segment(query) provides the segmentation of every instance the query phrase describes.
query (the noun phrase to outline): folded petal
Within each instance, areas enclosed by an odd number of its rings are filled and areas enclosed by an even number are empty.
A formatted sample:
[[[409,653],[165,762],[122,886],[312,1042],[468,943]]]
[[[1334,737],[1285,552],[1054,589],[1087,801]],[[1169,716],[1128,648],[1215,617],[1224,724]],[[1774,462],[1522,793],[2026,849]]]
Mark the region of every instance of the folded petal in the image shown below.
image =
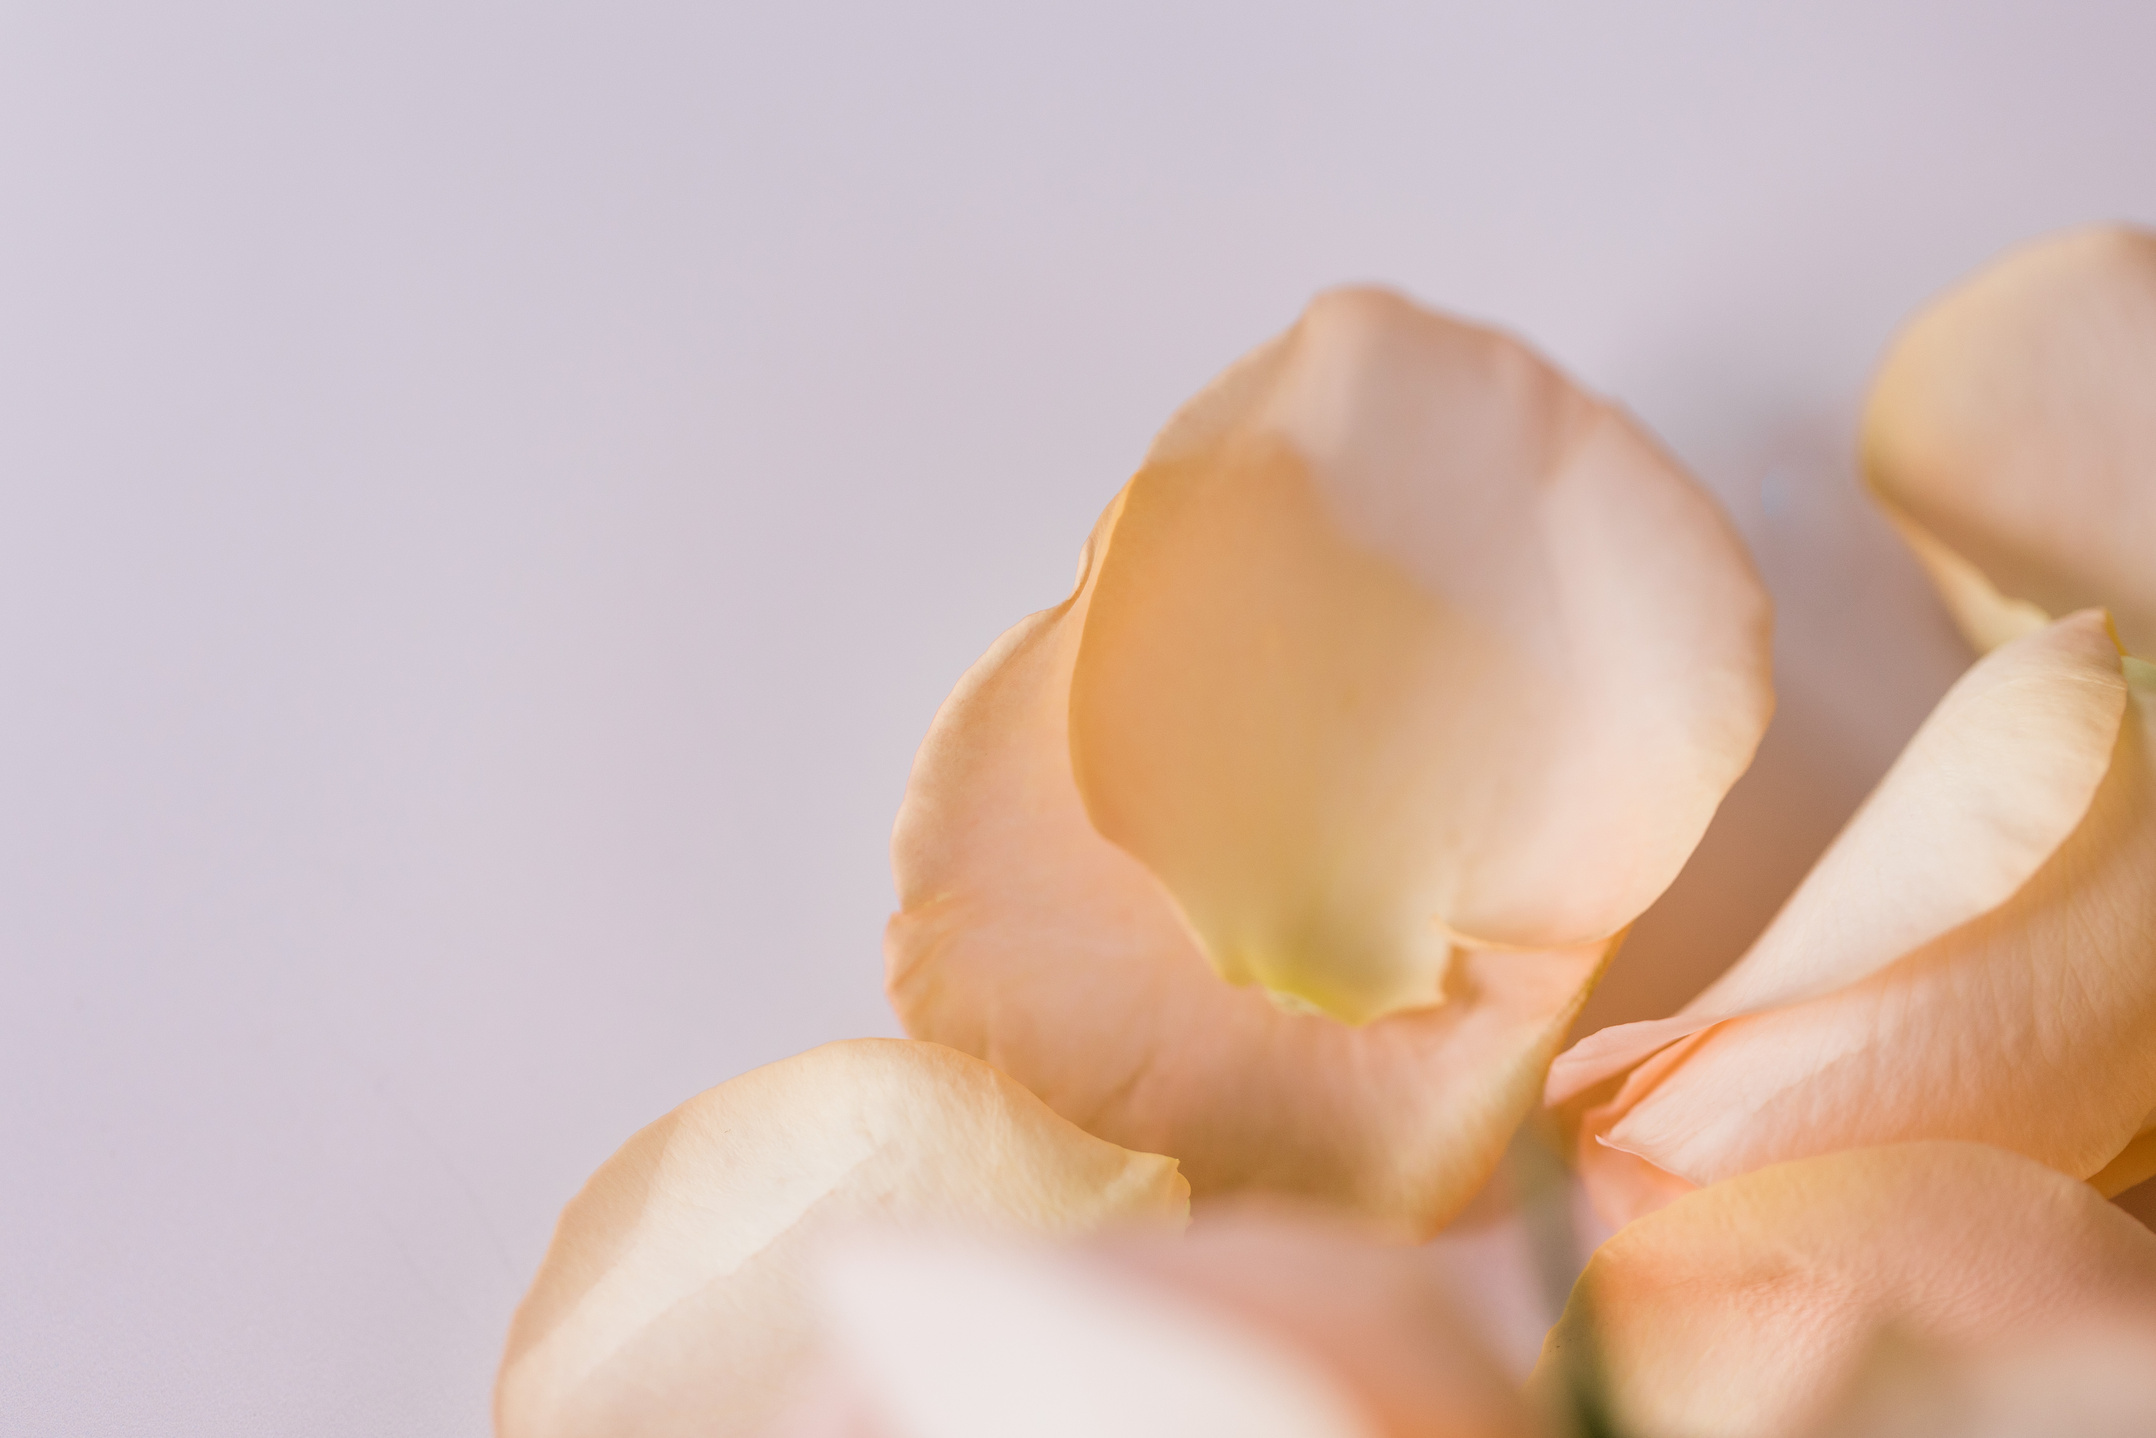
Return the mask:
[[[1102,555],[1071,683],[1069,749],[1093,825],[1162,881],[1223,975],[1294,995],[1351,1022],[1438,1001],[1455,942],[1533,949],[1573,947],[1615,935],[1669,884],[1758,742],[1771,702],[1766,670],[1767,602],[1737,539],[1707,497],[1620,413],[1587,397],[1515,340],[1422,312],[1382,291],[1342,291],[1319,298],[1299,324],[1174,423],[1126,491]]]
[[[2113,1201],[2119,1208],[2150,1229],[2156,1232],[2156,1177],[2131,1186],[2116,1194]]]
[[[917,1438],[1083,1438],[1227,1433],[1246,1438],[1526,1438],[1531,1428],[1521,1400],[1449,1309],[1427,1259],[1319,1225],[1271,1216],[1231,1220],[1210,1232],[1203,1220],[1188,1239],[1061,1252],[949,1242],[870,1245],[847,1250],[832,1266],[827,1286],[841,1366],[833,1381],[872,1419],[823,1431],[904,1434]]]
[[[2156,1237],[2083,1184],[2017,1155],[1973,1144],[1923,1143],[1862,1149],[1772,1166],[1695,1192],[1622,1230],[1593,1256],[1544,1352],[1545,1378],[1578,1364],[1600,1374],[1599,1390],[1622,1430],[1678,1438],[1763,1438],[1803,1431],[1850,1380],[1882,1331],[1945,1352],[1973,1351],[2042,1334],[2100,1308],[2156,1303]]]
[[[1092,565],[1077,596],[1007,633],[946,703],[917,760],[894,843],[902,906],[887,931],[889,993],[909,1032],[976,1054],[1015,1077],[1074,1122],[1125,1147],[1176,1154],[1197,1193],[1264,1189],[1339,1201],[1416,1237],[1433,1232],[1481,1186],[1540,1089],[1542,1073],[1610,945],[1537,953],[1464,951],[1448,975],[1448,1003],[1358,1026],[1282,1009],[1256,989],[1223,983],[1154,877],[1089,823],[1067,760],[1070,673],[1091,592]]]
[[[1765,600],[1740,547],[1711,504],[1619,414],[1579,394],[1513,340],[1425,314],[1388,294],[1348,291],[1321,299],[1296,328],[1233,368],[1178,416],[1096,529],[1075,595],[1006,634],[946,702],[917,760],[893,844],[902,907],[888,931],[889,991],[910,1032],[988,1057],[1078,1123],[1119,1143],[1175,1153],[1201,1193],[1258,1187],[1343,1200],[1407,1232],[1430,1233],[1480,1185],[1533,1098],[1554,1045],[1625,925],[1668,883],[1756,742],[1769,712]]]
[[[720,1436],[756,1432],[788,1396],[814,1346],[806,1269],[834,1229],[870,1219],[1071,1235],[1117,1220],[1181,1221],[1189,1194],[1171,1159],[1121,1150],[1075,1129],[1006,1076],[967,1056],[921,1041],[857,1040],[829,1045],[743,1075],[690,1101],[630,1139],[566,1208],[539,1274],[514,1320],[496,1394],[497,1431],[505,1438]]]
[[[1551,1068],[1549,1099],[1558,1104],[1636,1063],[1655,1050],[1724,1019],[1820,995],[1875,972],[1914,948],[2001,905],[2025,884],[2083,821],[2099,785],[2111,770],[2128,686],[2102,614],[2092,611],[2070,617],[1981,660],[1950,689],[1873,792],[1748,952],[1677,1016],[1600,1030],[1567,1052]]]
[[[1992,653],[1964,678],[1753,950],[1680,1016],[1595,1034],[1553,1065],[1549,1094],[1562,1102],[1622,1075],[1615,1091],[1582,1118],[1581,1167],[1600,1208],[1620,1223],[1684,1190],[1785,1159],[1913,1138],[1965,1138],[2011,1148],[2079,1178],[2099,1173],[2134,1142],[2156,1096],[2156,828],[2156,685],[2128,684],[2097,615],[2070,618]]]
[[[2114,226],[2075,231],[2018,248],[1936,302],[1907,327],[1888,355],[1869,401],[1864,430],[1865,470],[1975,643],[1988,648],[2050,615],[2094,605],[2110,607],[2129,652],[2156,656],[2156,456],[2156,233]]]

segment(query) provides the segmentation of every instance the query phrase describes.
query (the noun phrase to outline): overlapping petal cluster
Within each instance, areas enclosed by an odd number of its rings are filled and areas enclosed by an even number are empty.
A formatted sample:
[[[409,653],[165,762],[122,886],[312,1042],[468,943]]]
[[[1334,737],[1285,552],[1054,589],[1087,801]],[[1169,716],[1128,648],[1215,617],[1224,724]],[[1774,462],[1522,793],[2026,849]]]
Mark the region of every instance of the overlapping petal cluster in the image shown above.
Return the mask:
[[[502,1438],[978,1438],[1233,1434],[1240,1438],[1531,1438],[1576,1431],[1668,1438],[2142,1433],[2156,1395],[2156,1234],[2107,1198],[2156,1174],[2156,608],[2156,236],[2104,229],[2022,249],[1920,315],[1883,366],[1864,423],[1865,476],[1981,654],[1751,948],[1677,1015],[1605,1029],[1556,1052],[1626,930],[1679,872],[1769,723],[1768,602],[1736,535],[1701,489],[1634,422],[1512,339],[1374,290],[1335,291],[1183,407],[1094,528],[1072,596],[1004,634],[943,706],[917,760],[893,841],[901,907],[886,933],[887,990],[913,1039],[839,1042],[724,1083],[636,1135],[570,1205],[513,1329],[496,1396]],[[1476,1317],[1488,1301],[1427,1239],[1482,1190],[1539,1099],[1610,1235],[1585,1265],[1531,1375],[1509,1371]],[[1543,1192],[1513,1221],[1545,1233],[1565,1203]]]
[[[1913,1138],[1969,1138],[2022,1152],[2115,1192],[2156,1172],[2150,1129],[2156,1096],[2156,683],[2144,665],[2129,679],[2100,612],[2085,611],[2011,642],[1982,659],[1948,694],[1871,797],[1743,959],[1676,1017],[1601,1030],[1560,1058],[1551,1068],[1550,1098],[1563,1103],[1614,1081],[1615,1091],[1587,1109],[1581,1128],[1579,1167],[1610,1221],[1622,1223],[1686,1190],[1788,1159]]]
[[[944,706],[917,761],[894,841],[902,907],[887,933],[890,993],[909,1031],[987,1058],[1083,1127],[1128,1146],[1176,1154],[1199,1194],[1256,1187],[1340,1199],[1408,1233],[1428,1233],[1472,1196],[1535,1098],[1541,1072],[1623,930],[1675,877],[1769,719],[1768,603],[1737,538],[1704,493],[1621,413],[1585,395],[1513,339],[1426,313],[1383,291],[1321,296],[1295,328],[1230,369],[1174,419],[1094,531],[1074,596],[1006,633]]]

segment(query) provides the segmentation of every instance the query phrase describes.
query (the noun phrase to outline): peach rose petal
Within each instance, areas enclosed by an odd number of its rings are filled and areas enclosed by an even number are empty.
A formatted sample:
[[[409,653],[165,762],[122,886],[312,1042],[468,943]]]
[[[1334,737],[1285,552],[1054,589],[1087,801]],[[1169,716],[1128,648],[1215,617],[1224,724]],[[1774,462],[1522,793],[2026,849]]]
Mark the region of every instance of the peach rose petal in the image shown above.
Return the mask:
[[[1407,1234],[1431,1233],[1480,1186],[1540,1087],[1542,1069],[1624,926],[1673,876],[1767,720],[1766,602],[1737,543],[1710,504],[1618,415],[1578,394],[1513,341],[1423,314],[1390,295],[1351,291],[1321,299],[1296,329],[1232,369],[1170,424],[1138,477],[1101,517],[1071,599],[1016,626],[968,674],[939,714],[916,763],[893,843],[901,906],[887,933],[889,992],[909,1032],[978,1054],[1014,1075],[1072,1120],[1120,1144],[1177,1154],[1198,1192],[1266,1189],[1343,1201]]]
[[[832,1230],[865,1221],[926,1222],[1051,1235],[1078,1234],[1115,1221],[1181,1222],[1189,1195],[1172,1159],[1122,1150],[1077,1130],[1007,1077],[975,1059],[932,1044],[895,1039],[834,1043],[743,1075],[690,1101],[630,1139],[566,1208],[538,1276],[515,1317],[495,1397],[501,1438],[719,1437],[757,1432],[788,1398],[813,1353],[811,1266]]]
[[[2017,1155],[1973,1144],[1940,1142],[1866,1148],[1772,1166],[1690,1194],[1619,1232],[1593,1256],[1544,1352],[1545,1374],[1584,1357],[1600,1373],[1603,1398],[1622,1430],[1671,1438],[1772,1438],[1806,1431],[1859,1371],[1871,1347],[1885,1331],[1925,1348],[1957,1353],[2026,1340],[2102,1309],[2156,1302],[2156,1237],[2083,1184]]]
[[[847,1251],[834,1263],[828,1284],[840,1363],[833,1389],[858,1395],[828,1407],[819,1427],[797,1420],[788,1434],[905,1434],[912,1438],[1078,1438],[1232,1434],[1239,1438],[1527,1438],[1533,1429],[1523,1403],[1450,1309],[1425,1257],[1277,1215],[1198,1225],[1188,1240],[1053,1252],[953,1243],[876,1244]]]
[[[2156,778],[2156,686],[2128,683],[2098,614],[2076,615],[1992,653],[1954,688],[1853,822],[1746,957],[1678,1017],[1593,1034],[1552,1065],[1549,1098],[1562,1103],[1622,1075],[1620,1086],[1583,1116],[1582,1163],[1590,1189],[1612,1222],[1634,1217],[1685,1189],[1785,1159],[1907,1138],[1967,1138],[2017,1150],[2080,1178],[2098,1173],[2129,1147],[2156,1101],[2156,953]]]
[[[2090,1177],[2089,1182],[2107,1196],[2115,1197],[2156,1177],[2156,1114],[2152,1114],[2143,1121],[2134,1138],[2098,1172]]]
[[[1550,1100],[1562,1103],[1667,1044],[1723,1019],[1823,995],[1874,972],[1912,949],[2003,904],[2037,872],[2082,821],[2113,760],[2128,687],[2100,612],[2071,617],[1982,660],[1949,690],[1865,803],[1743,958],[1676,1017],[1602,1029],[1567,1052],[1551,1068]]]
[[[1913,544],[1972,641],[1987,648],[2053,615],[2096,604],[2110,608],[2129,652],[2156,658],[2156,653],[2156,412],[2156,233],[2112,226],[2075,231],[2020,247],[1938,300],[1909,325],[1890,351],[1868,403],[1863,442],[1867,478]]]
[[[1226,978],[1292,995],[1351,1023],[1437,1002],[1456,946],[1565,949],[1614,936],[1668,886],[1757,744],[1772,702],[1766,671],[1767,600],[1730,526],[1694,483],[1617,410],[1588,398],[1516,340],[1424,312],[1382,291],[1322,295],[1296,326],[1173,423],[1128,487],[1101,556],[1072,678],[1069,750],[1093,826],[1144,863],[1175,898],[1211,960]]]
[[[1925,1349],[1890,1335],[1831,1414],[1808,1433],[1808,1438],[2075,1438],[2147,1438],[2156,1409],[2156,1313],[2140,1311],[2075,1318],[2059,1331],[1973,1353],[1947,1354]]]
[[[1176,1154],[1197,1193],[1261,1189],[1339,1201],[1415,1237],[1434,1232],[1482,1183],[1541,1087],[1541,1075],[1610,944],[1540,954],[1466,951],[1448,976],[1452,1002],[1354,1027],[1323,1016],[1285,1012],[1256,989],[1222,983],[1153,876],[1088,823],[1067,760],[1068,677],[1091,590],[1091,566],[1077,596],[1007,633],[948,700],[917,761],[894,843],[903,906],[888,928],[889,994],[910,1032],[978,1055],[1017,1078],[1076,1124],[1126,1147]]]
[[[2156,1178],[2151,1178],[2126,1188],[2115,1195],[2113,1201],[2121,1210],[2152,1230],[2156,1230]]]

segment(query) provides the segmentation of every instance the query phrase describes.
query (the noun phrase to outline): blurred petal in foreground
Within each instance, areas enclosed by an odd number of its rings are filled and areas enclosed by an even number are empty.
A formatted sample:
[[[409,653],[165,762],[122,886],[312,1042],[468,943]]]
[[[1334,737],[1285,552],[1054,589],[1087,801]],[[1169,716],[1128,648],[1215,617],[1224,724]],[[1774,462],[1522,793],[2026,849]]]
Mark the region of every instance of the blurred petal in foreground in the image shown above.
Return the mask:
[[[1925,1350],[1958,1355],[2028,1341],[2096,1311],[2156,1305],[2156,1237],[2084,1184],[2017,1155],[1974,1144],[1924,1143],[1861,1149],[1769,1167],[1692,1193],[1617,1233],[1592,1258],[1544,1352],[1545,1371],[1587,1354],[1620,1430],[1666,1438],[1772,1438],[1806,1431],[1856,1375],[1867,1353],[1885,1332]]]
[[[918,758],[893,845],[903,907],[889,928],[890,992],[910,1031],[990,1058],[1077,1122],[1120,1143],[1177,1154],[1199,1191],[1272,1188],[1345,1200],[1406,1230],[1429,1232],[1476,1189],[1532,1098],[1553,1047],[1622,929],[1669,883],[1756,744],[1770,710],[1766,600],[1732,531],[1690,480],[1617,411],[1582,394],[1520,344],[1373,291],[1323,296],[1295,328],[1233,368],[1175,418],[1095,531],[1074,596],[1007,633],[946,702]]]
[[[2111,609],[2129,653],[2156,659],[2156,373],[2156,234],[2127,227],[2073,231],[2016,249],[1924,310],[1891,349],[1870,397],[1864,432],[1865,471],[1973,642],[1986,649],[2043,624],[2047,616],[2095,605]]]
[[[1609,1028],[1580,1042],[1551,1068],[1549,1098],[1583,1106],[1578,1160],[1599,1209],[1619,1224],[1686,1190],[1772,1163],[1856,1146],[1928,1138],[1964,1138],[2010,1148],[2114,1192],[2149,1174],[2151,1113],[2156,1101],[2156,803],[2156,684],[2147,665],[2120,660],[2099,613],[2075,615],[1991,653],[1954,687],[1862,809],[1744,959],[1675,1018]]]
[[[1125,1151],[1081,1132],[987,1064],[936,1045],[912,1041],[860,1040],[832,1044],[751,1072],[696,1097],[632,1138],[566,1207],[543,1265],[513,1324],[495,1401],[501,1438],[714,1438],[757,1431],[789,1396],[814,1346],[809,1271],[831,1231],[867,1221],[945,1225],[1056,1235],[1081,1233],[1114,1221],[1181,1222],[1189,1193],[1172,1160]]]
[[[1247,1438],[1526,1438],[1532,1428],[1520,1398],[1456,1317],[1426,1256],[1283,1214],[1202,1219],[1186,1240],[1116,1241],[1063,1252],[948,1242],[864,1245],[843,1252],[832,1266],[828,1287],[838,1361],[824,1383],[844,1400],[810,1399],[808,1409],[777,1431],[791,1438],[1011,1438],[1143,1438],[1212,1433]]]

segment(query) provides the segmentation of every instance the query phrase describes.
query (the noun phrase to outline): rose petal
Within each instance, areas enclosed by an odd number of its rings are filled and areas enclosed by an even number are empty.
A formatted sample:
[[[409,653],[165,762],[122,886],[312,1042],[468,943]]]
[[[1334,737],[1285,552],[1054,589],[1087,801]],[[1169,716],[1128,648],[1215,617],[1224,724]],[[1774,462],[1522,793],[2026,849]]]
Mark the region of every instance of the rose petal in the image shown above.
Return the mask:
[[[1544,1353],[1546,1378],[1571,1362],[1592,1362],[1607,1402],[1624,1430],[1675,1438],[1760,1438],[1801,1430],[1852,1376],[1869,1346],[1886,1327],[1920,1344],[1961,1351],[2037,1335],[2101,1306],[2156,1302],[2156,1237],[2082,1184],[2016,1155],[1972,1144],[1924,1143],[1855,1150],[1773,1166],[1690,1194],[1618,1233],[1592,1259]]]
[[[1433,1232],[1481,1186],[1540,1089],[1542,1072],[1610,945],[1541,954],[1465,952],[1448,976],[1448,1003],[1354,1027],[1326,1017],[1283,1012],[1255,989],[1222,983],[1151,874],[1089,824],[1069,769],[1067,733],[1069,680],[1095,572],[1070,600],[1013,628],[967,676],[939,715],[917,761],[893,842],[902,906],[888,929],[889,993],[909,1032],[979,1055],[1015,1077],[1074,1122],[1123,1146],[1176,1154],[1198,1193],[1268,1189],[1340,1201],[1416,1237]]]
[[[2082,822],[2114,759],[2127,685],[2100,612],[2074,615],[1982,659],[1947,693],[1872,794],[1744,957],[1675,1017],[1602,1029],[1553,1063],[1548,1099],[1559,1104],[1622,1071],[1665,1045],[1728,1018],[1817,997],[1866,977],[1915,948],[2000,906],[2028,881]]]
[[[2156,655],[2156,472],[2156,236],[2123,227],[2080,230],[2018,248],[1936,302],[1911,323],[1891,350],[1869,400],[1863,440],[1867,477],[1901,522],[1974,643],[1995,644],[2037,615],[2100,605],[2110,608],[2130,652]]]
[[[2149,1179],[2126,1189],[2116,1195],[2114,1202],[2120,1209],[2148,1228],[2156,1231],[2156,1179]]]
[[[1551,1093],[1576,1094],[1676,1034],[1582,1119],[1582,1173],[1605,1214],[1620,1223],[1682,1190],[1785,1159],[1910,1138],[1965,1138],[2011,1148],[2079,1178],[2096,1174],[2128,1148],[2156,1100],[2156,970],[2149,936],[2156,931],[2156,686],[2127,685],[2101,662],[2093,620],[2075,617],[1992,654],[1967,677],[1752,953],[1682,1016],[1595,1035],[1553,1066]],[[2022,884],[2012,882],[2059,828],[2072,830]],[[2090,755],[2109,755],[2092,799],[2083,799]],[[1638,1167],[1641,1160],[1678,1181],[1663,1182]]]
[[[2146,1438],[2156,1406],[2156,1317],[2138,1313],[2074,1319],[2060,1332],[1969,1353],[1945,1354],[1890,1337],[1869,1360],[1852,1389],[1812,1432],[1812,1438],[2038,1438],[2061,1433],[2077,1438]]]
[[[1301,1355],[1344,1387],[1383,1438],[1445,1438],[1449,1435],[1525,1434],[1531,1426],[1519,1394],[1491,1350],[1455,1304],[1453,1275],[1443,1257],[1427,1248],[1384,1244],[1340,1223],[1290,1210],[1246,1208],[1202,1213],[1187,1235],[1173,1241],[1151,1236],[1111,1237],[1091,1245],[1109,1261]]]
[[[497,1430],[505,1438],[696,1435],[700,1438],[757,1431],[786,1397],[812,1347],[805,1265],[834,1227],[865,1219],[924,1220],[1055,1234],[1081,1232],[1114,1220],[1180,1220],[1189,1192],[1171,1159],[1124,1151],[1078,1131],[1005,1076],[972,1058],[932,1044],[887,1039],[834,1043],[748,1073],[693,1099],[630,1139],[566,1208],[540,1272],[514,1320],[496,1395]]]
[[[2118,1196],[2156,1176],[2156,1112],[2145,1118],[2134,1138],[2098,1172],[2089,1177],[2091,1185],[2107,1196]]]
[[[882,1422],[873,1431],[941,1438],[1083,1438],[1213,1433],[1262,1438],[1524,1438],[1531,1428],[1520,1401],[1447,1307],[1433,1271],[1421,1256],[1283,1217],[1241,1217],[1177,1243],[1144,1243],[1062,1253],[950,1243],[882,1244],[848,1250],[833,1267],[829,1287],[840,1351]]]
[[[1294,995],[1352,1022],[1437,1001],[1456,943],[1547,950],[1611,937],[1667,887],[1757,743],[1769,710],[1765,598],[1738,541],[1711,502],[1622,415],[1582,394],[1515,340],[1422,312],[1382,291],[1341,291],[1319,298],[1292,332],[1236,371],[1166,435],[1127,490],[1102,556],[1072,680],[1069,749],[1092,822],[1163,881],[1223,975]]]
[[[1903,1138],[1967,1138],[2007,1147],[2081,1178],[2097,1173],[2133,1139],[2156,1097],[2156,816],[2156,690],[2138,691],[2113,748],[2113,761],[2081,823],[2043,867],[2006,902],[1834,993],[1731,1020],[1706,1034],[1673,1072],[1637,1099],[1608,1132],[1608,1142],[1695,1182],[1707,1182],[1781,1159]],[[2099,688],[2078,702],[2106,708]]]
[[[989,1058],[1095,1133],[1178,1155],[1199,1191],[1266,1188],[1343,1200],[1407,1232],[1430,1233],[1486,1178],[1616,933],[1669,881],[1757,740],[1769,711],[1765,600],[1739,545],[1711,504],[1616,412],[1585,398],[1512,340],[1422,313],[1389,294],[1345,292],[1321,299],[1298,327],[1232,368],[1179,414],[1095,531],[1076,595],[1012,629],[961,682],[922,746],[893,843],[902,907],[887,935],[890,994],[909,1030]],[[1228,973],[1365,1025],[1354,1029],[1219,981],[1206,958]]]

